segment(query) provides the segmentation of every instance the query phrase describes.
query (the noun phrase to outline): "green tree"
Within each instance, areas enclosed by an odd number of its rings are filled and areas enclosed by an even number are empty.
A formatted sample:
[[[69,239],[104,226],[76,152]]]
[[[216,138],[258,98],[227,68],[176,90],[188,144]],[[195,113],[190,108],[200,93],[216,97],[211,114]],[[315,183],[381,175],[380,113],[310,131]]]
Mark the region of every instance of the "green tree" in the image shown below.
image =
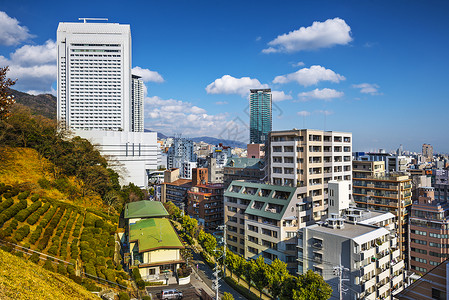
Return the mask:
[[[9,67],[7,66],[5,67],[0,67],[0,119],[5,119],[9,117],[10,114],[9,107],[15,103],[14,97],[9,93],[9,87],[14,85],[16,81],[17,80],[12,80],[6,77],[7,72],[9,71]]]
[[[234,298],[232,294],[227,292],[225,292],[222,298],[222,300],[234,300]]]
[[[244,275],[245,275],[246,269],[248,263],[243,257],[239,255],[235,255],[235,266],[234,270],[235,274],[237,277],[239,282],[241,277]]]
[[[110,190],[112,191],[107,192],[105,196],[103,197],[103,201],[108,207],[108,216],[109,214],[111,209],[117,209],[117,207],[119,207],[122,202],[122,199],[120,194],[116,191],[114,190]]]
[[[324,281],[323,277],[316,273],[308,269],[307,273],[301,275],[297,277],[293,276],[288,276],[285,280],[283,285],[280,299],[283,300],[307,300],[309,299],[314,300],[318,300],[329,299],[332,294],[332,289],[329,284]]]
[[[211,234],[207,233],[202,230],[201,229],[198,236],[198,240],[201,245],[206,252],[211,255],[214,255],[214,250],[216,249],[217,243],[216,238]]]
[[[187,232],[193,237],[196,230],[198,226],[198,222],[196,219],[192,218],[189,216],[184,216],[181,221],[182,225],[182,226],[186,232]]]
[[[266,274],[268,279],[269,285],[268,283],[268,288],[273,298],[277,299],[280,296],[285,279],[289,276],[289,274],[287,270],[287,264],[283,262],[278,259],[275,259],[271,264],[268,269],[268,271]]]
[[[225,264],[230,272],[231,272],[231,278],[233,273],[234,273],[237,266],[237,260],[236,256],[233,252],[228,249],[226,251],[226,255]]]
[[[252,260],[251,263],[251,278],[256,288],[260,293],[260,300],[262,297],[262,292],[264,288],[268,286],[269,282],[268,277],[269,270],[269,266],[265,263],[263,256],[259,256],[256,260]]]

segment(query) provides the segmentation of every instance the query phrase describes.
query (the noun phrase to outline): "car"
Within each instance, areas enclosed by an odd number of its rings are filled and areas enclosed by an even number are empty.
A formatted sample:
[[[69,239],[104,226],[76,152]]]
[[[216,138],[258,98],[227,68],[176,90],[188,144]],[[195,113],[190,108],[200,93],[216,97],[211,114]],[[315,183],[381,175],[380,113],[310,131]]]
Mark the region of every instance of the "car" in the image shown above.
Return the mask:
[[[165,289],[167,290],[162,290],[161,295],[161,299],[182,299],[183,295],[182,292],[175,289]]]

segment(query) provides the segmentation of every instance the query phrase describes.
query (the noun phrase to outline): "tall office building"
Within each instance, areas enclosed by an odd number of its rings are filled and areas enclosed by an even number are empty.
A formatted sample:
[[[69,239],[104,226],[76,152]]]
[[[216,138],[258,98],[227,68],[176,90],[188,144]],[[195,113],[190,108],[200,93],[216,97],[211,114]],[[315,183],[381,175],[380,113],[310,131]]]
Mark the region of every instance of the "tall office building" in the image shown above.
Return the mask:
[[[433,160],[433,147],[429,144],[423,144],[422,147],[422,155],[427,159],[425,160],[429,161],[429,162]]]
[[[141,77],[133,74],[132,77],[132,99],[131,112],[132,124],[131,124],[133,132],[144,132],[144,117],[143,113],[144,107],[144,86],[143,88],[144,83],[141,79]]]
[[[130,25],[126,25],[114,23],[65,23],[60,23],[57,30],[58,96],[57,116],[59,120],[65,123],[66,127],[76,130],[100,130],[131,131],[131,38]]]
[[[250,143],[260,143],[265,144],[268,138],[268,134],[272,129],[272,98],[271,89],[250,89]]]

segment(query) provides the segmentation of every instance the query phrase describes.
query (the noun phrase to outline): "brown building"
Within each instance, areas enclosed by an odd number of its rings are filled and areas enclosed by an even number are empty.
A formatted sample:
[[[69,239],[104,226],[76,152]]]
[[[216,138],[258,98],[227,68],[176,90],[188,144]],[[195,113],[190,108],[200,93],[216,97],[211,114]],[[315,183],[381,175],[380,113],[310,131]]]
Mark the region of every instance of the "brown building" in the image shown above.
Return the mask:
[[[418,299],[423,300],[431,300],[435,299],[440,300],[447,300],[447,288],[449,284],[447,272],[449,266],[447,260],[441,264],[435,267],[428,272],[405,289],[399,293],[395,295],[395,299],[404,300],[414,300]]]
[[[264,170],[264,162],[262,159],[254,158],[229,158],[224,168],[224,183],[225,187],[228,187],[232,181],[237,180],[245,180],[245,181],[262,183],[265,176]]]
[[[264,144],[247,144],[247,157],[250,158],[256,158],[261,159],[259,158],[264,158],[265,156]]]
[[[432,146],[429,144],[423,144],[422,147],[422,155],[427,159],[425,160],[429,162],[433,161],[433,146]]]
[[[161,197],[160,201],[163,203],[170,201],[183,210],[187,200],[187,192],[192,185],[192,181],[187,179],[179,179],[179,169],[175,168],[164,171],[164,183],[161,184]]]
[[[449,204],[445,201],[436,200],[434,196],[434,188],[430,187],[423,187],[418,189],[418,199],[414,201],[411,209],[410,224],[410,268],[419,273],[425,273],[441,263],[449,257],[448,241],[449,233],[448,229],[449,225],[448,216],[449,218]]]
[[[353,177],[353,197],[358,207],[365,208],[371,210],[385,211],[393,213],[397,218],[398,224],[397,224],[400,249],[404,258],[407,262],[408,250],[408,219],[410,207],[412,203],[411,198],[411,191],[412,187],[410,177],[401,173],[391,173],[387,176],[368,176],[359,178]]]
[[[198,184],[194,186],[188,191],[187,212],[188,215],[198,220],[199,225],[203,226],[206,231],[211,232],[216,231],[217,226],[223,225],[224,221],[223,200],[224,185],[220,183],[216,184],[205,184]]]

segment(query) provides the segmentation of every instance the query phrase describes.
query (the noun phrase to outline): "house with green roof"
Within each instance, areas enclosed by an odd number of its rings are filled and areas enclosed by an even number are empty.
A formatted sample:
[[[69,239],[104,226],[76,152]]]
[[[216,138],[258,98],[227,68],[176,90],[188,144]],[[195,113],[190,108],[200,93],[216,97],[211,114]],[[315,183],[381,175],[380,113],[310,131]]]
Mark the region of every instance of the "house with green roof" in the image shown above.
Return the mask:
[[[161,280],[166,278],[161,275],[169,274],[175,274],[180,264],[184,262],[179,251],[184,247],[169,219],[165,218],[169,215],[161,202],[153,201],[140,201],[138,202],[128,203],[125,208],[125,219],[128,220],[128,230],[127,234],[129,247],[130,267],[139,267],[139,272],[144,280]]]
[[[263,257],[268,264],[277,258],[286,263],[290,272],[295,273],[297,269],[296,234],[299,229],[313,222],[311,198],[307,196],[305,187],[298,187],[280,186],[234,180],[224,192],[225,220],[227,227],[227,241],[229,249],[241,255],[247,259],[255,259],[259,256]]]

